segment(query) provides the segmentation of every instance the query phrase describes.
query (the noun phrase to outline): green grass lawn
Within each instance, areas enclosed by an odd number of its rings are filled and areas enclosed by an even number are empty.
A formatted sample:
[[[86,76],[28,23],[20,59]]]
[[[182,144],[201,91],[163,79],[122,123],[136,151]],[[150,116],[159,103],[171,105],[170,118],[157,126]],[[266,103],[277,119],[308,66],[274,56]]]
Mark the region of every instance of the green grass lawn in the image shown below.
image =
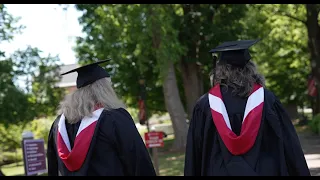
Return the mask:
[[[159,175],[162,176],[183,176],[184,162],[184,153],[174,152],[171,153],[166,153],[161,155],[159,160],[159,164],[160,170]]]
[[[172,148],[173,140],[174,140],[172,136],[167,136],[169,137],[164,140],[164,147],[159,149],[159,175],[162,176],[181,176],[183,175],[184,163],[184,159],[185,157],[184,152],[174,152],[170,151],[171,146]]]
[[[176,152],[172,152],[171,153],[170,148],[172,145],[173,141],[173,137],[167,137],[164,142],[165,146],[163,148],[159,148],[159,166],[160,176],[182,176],[183,174],[184,162],[184,153]],[[23,162],[18,162],[20,163],[15,163],[7,165],[2,166],[2,172],[7,176],[22,176],[24,175],[24,171]]]
[[[24,175],[24,171],[23,162],[18,162],[20,163],[15,163],[7,165],[2,166],[2,172],[7,176],[19,176]]]

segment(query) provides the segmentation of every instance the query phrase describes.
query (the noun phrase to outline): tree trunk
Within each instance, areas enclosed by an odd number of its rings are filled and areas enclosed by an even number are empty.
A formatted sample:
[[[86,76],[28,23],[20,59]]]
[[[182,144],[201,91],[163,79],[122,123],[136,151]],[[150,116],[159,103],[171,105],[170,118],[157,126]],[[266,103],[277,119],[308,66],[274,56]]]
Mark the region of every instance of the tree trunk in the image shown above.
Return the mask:
[[[318,90],[318,95],[320,92],[319,90],[320,86],[320,36],[320,27],[318,21],[318,17],[319,11],[316,6],[316,4],[306,4],[307,18],[306,23],[308,35],[308,45],[310,52],[312,74],[316,79]],[[320,106],[319,97],[316,98],[315,106],[313,109],[314,113],[313,114],[319,113],[320,111]]]
[[[285,105],[285,109],[287,112],[291,120],[295,120],[299,118],[299,116],[297,106],[295,103],[292,103]]]
[[[204,93],[204,89],[203,78],[201,73],[200,68],[196,61],[198,59],[200,44],[201,42],[205,42],[205,35],[201,33],[199,26],[194,26],[194,24],[201,24],[200,19],[204,17],[198,16],[194,17],[190,14],[201,11],[201,8],[199,4],[183,4],[182,7],[184,16],[182,23],[180,27],[179,36],[179,41],[187,46],[187,52],[181,58],[179,66],[181,70],[184,90],[184,92],[186,99],[187,107],[186,105],[187,112],[189,119],[191,118],[193,109],[196,102],[200,96]],[[207,22],[212,22],[214,15],[215,10],[212,10],[209,15],[205,17]],[[186,40],[186,36],[187,37],[191,36],[185,31],[185,27],[188,27],[190,31],[194,32],[191,39]],[[212,6],[216,9],[218,9],[221,4],[216,4]],[[192,60],[188,61],[187,59]]]
[[[195,104],[198,99],[203,93],[203,79],[200,70],[200,66],[195,63],[197,62],[189,62],[189,63],[182,60],[179,65],[180,65],[182,76],[184,91],[186,99],[187,107],[187,112],[189,119],[192,117],[192,112]]]
[[[167,110],[170,116],[174,132],[174,138],[175,136],[174,142],[172,148],[174,150],[179,150],[184,151],[186,146],[186,141],[188,128],[186,120],[186,117],[183,105],[180,98],[179,91],[177,83],[175,71],[173,62],[169,58],[168,60],[167,71],[164,77],[163,88],[165,104]],[[152,27],[152,41],[153,47],[156,51],[159,50],[162,39],[163,38],[160,25],[162,25],[157,18],[157,14],[153,11],[161,7],[158,5],[153,8],[148,8],[149,18],[151,19]]]
[[[310,96],[310,100],[312,112],[312,119],[316,114],[315,101],[312,96],[311,98]]]
[[[312,110],[312,117],[313,117],[319,113],[320,113],[320,108],[319,108],[320,106],[319,101],[320,103],[320,99],[319,92],[316,97],[312,97],[310,98]]]
[[[167,74],[165,77],[164,81],[163,88],[165,103],[167,109],[170,115],[174,131],[174,135],[175,137],[173,145],[173,150],[179,150],[184,151],[185,149],[187,134],[188,127],[186,121],[185,112],[179,94],[174,66],[172,62],[169,62]]]
[[[314,114],[316,115],[320,113],[320,99],[319,92],[316,97],[315,104],[315,105],[314,112],[315,110]]]

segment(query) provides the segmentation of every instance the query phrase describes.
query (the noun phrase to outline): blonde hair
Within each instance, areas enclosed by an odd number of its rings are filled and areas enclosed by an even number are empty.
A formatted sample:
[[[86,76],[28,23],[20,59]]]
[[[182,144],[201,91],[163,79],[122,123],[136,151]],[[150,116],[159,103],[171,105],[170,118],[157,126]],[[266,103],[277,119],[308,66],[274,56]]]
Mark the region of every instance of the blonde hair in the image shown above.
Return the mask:
[[[72,93],[65,96],[64,100],[60,102],[59,111],[58,109],[58,114],[64,114],[64,115],[69,123],[75,123],[79,121],[86,116],[91,116],[94,109],[97,104],[102,105],[103,108],[107,110],[121,108],[125,108],[125,106],[118,98],[112,87],[112,84],[110,78],[102,78],[89,85],[85,86],[76,90]]]

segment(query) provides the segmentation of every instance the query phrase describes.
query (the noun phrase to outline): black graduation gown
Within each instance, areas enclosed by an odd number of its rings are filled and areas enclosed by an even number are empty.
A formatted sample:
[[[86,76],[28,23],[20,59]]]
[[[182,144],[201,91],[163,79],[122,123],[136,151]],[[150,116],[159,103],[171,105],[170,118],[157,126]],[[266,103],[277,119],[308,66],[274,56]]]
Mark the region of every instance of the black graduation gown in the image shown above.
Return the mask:
[[[48,163],[48,176],[56,176],[60,175],[65,176],[156,176],[155,171],[150,156],[140,135],[129,113],[123,108],[108,110],[103,110],[97,123],[87,156],[83,164],[79,170],[74,172],[70,172],[57,154],[57,144],[56,142],[57,126],[60,116],[54,121],[49,134],[47,151]],[[66,122],[66,127],[70,141],[71,147],[73,146],[73,142],[80,123],[78,123],[71,125]]]
[[[184,174],[187,176],[276,176],[310,176],[310,174],[299,140],[294,127],[289,117],[282,106],[280,102],[273,93],[265,89],[264,92],[264,104],[262,118],[259,131],[255,142],[253,146],[247,153],[237,156],[232,155],[227,149],[218,133],[213,121],[208,98],[208,94],[203,95],[196,104],[193,111],[193,116],[190,123],[187,139]],[[243,115],[247,99],[244,99],[231,95],[231,89],[222,89],[221,91],[233,132],[238,135],[241,128]]]

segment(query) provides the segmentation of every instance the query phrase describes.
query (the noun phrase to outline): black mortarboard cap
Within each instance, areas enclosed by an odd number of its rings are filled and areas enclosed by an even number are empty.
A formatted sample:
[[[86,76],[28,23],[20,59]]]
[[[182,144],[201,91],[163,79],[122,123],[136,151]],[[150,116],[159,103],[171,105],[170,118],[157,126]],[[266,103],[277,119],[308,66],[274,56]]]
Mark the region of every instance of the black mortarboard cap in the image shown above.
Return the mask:
[[[234,66],[241,67],[245,66],[247,62],[251,59],[251,56],[248,49],[253,45],[259,41],[259,39],[257,40],[249,40],[233,41],[225,42],[213,49],[208,52],[211,53],[220,53],[219,59],[219,63],[225,63],[230,64]]]
[[[98,80],[106,77],[110,77],[109,73],[98,64],[100,64],[108,61],[111,59],[106,59],[108,60],[104,60],[92,63],[75,69],[69,71],[62,74],[60,75],[65,75],[71,73],[76,72],[78,73],[77,80],[76,84],[78,89],[85,86],[89,85]]]

